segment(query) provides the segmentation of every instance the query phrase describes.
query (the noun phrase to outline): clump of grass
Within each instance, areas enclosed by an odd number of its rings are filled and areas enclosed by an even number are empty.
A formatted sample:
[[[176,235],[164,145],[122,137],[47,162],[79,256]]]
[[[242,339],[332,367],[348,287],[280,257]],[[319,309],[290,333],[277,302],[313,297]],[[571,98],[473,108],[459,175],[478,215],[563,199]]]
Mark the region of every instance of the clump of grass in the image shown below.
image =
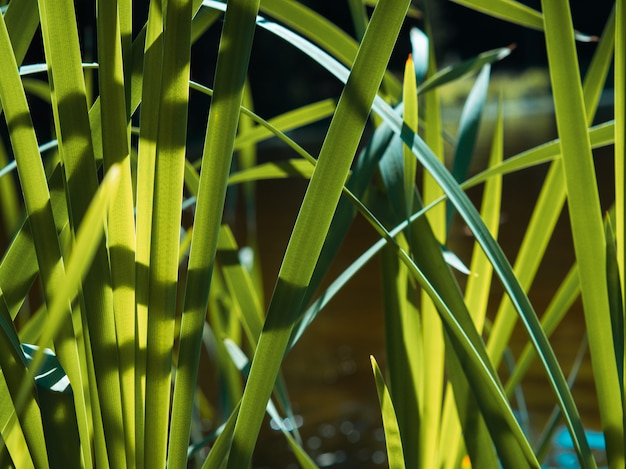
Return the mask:
[[[487,169],[468,178],[483,114],[490,97],[491,66],[512,53],[511,48],[496,49],[459,64],[439,68],[431,45],[428,7],[418,16],[408,0],[381,0],[373,10],[360,1],[350,1],[357,40],[298,2],[232,0],[228,2],[177,0],[149,2],[146,25],[134,31],[132,1],[98,2],[95,18],[98,64],[85,63],[73,1],[12,0],[0,18],[0,97],[8,138],[0,152],[3,225],[10,238],[0,265],[0,467],[245,467],[250,463],[265,413],[269,413],[302,467],[317,467],[301,443],[280,369],[285,356],[332,297],[376,254],[382,258],[387,369],[381,370],[373,357],[374,385],[380,396],[390,467],[459,467],[468,457],[474,467],[539,467],[550,433],[534,442],[516,418],[511,396],[534,354],[538,357],[582,468],[597,466],[570,389],[548,339],[577,295],[581,294],[609,467],[623,467],[624,448],[622,408],[624,235],[623,146],[624,95],[617,86],[614,100],[615,120],[591,126],[611,63],[618,83],[624,83],[623,15],[612,15],[582,82],[575,49],[576,34],[566,0],[543,2],[543,14],[513,1],[458,2],[510,22],[544,30],[559,138],[504,160],[506,99],[527,99],[527,90],[498,97]],[[307,104],[268,120],[254,113],[248,78],[256,29],[265,30],[312,59],[343,84],[338,100]],[[266,309],[254,220],[254,183],[260,179],[308,178],[308,186]],[[550,167],[513,266],[497,243],[504,174],[545,163]],[[527,295],[566,200],[576,260],[541,321]],[[320,286],[357,212],[374,227],[381,239],[318,295]],[[192,46],[211,29],[221,38],[211,87],[190,81]],[[188,144],[190,89],[211,97],[201,154],[196,160]],[[228,187],[241,191],[248,216],[246,246],[240,246],[223,215]],[[529,344],[507,385],[497,372],[518,318],[528,334]],[[446,247],[453,216],[460,216],[476,240],[468,270]],[[40,143],[26,96],[32,92],[49,101],[54,141]],[[318,155],[312,155],[286,133],[326,118],[331,120]],[[273,136],[294,151],[292,159],[257,164],[256,144]],[[595,178],[592,148],[614,144],[615,181]],[[412,41],[413,51],[400,81],[388,70],[388,60],[397,41]],[[197,384],[204,348],[220,371],[211,393]],[[453,95],[464,97],[457,127],[444,132],[441,115]],[[601,213],[597,191],[602,183],[615,186],[615,207],[606,218]],[[493,277],[506,291],[491,325],[486,316]],[[40,26],[45,63],[21,66]],[[192,431],[199,406],[215,418],[210,434]],[[401,24],[417,16],[425,32],[400,37]],[[485,183],[481,207],[474,207],[464,190]],[[95,100],[88,84],[92,68],[98,68]],[[452,94],[448,83],[471,83],[471,88]],[[359,153],[362,136],[369,126],[374,135]],[[544,77],[523,80],[543,89]],[[452,268],[471,274],[462,283]],[[445,166],[445,148],[452,148],[453,159]]]

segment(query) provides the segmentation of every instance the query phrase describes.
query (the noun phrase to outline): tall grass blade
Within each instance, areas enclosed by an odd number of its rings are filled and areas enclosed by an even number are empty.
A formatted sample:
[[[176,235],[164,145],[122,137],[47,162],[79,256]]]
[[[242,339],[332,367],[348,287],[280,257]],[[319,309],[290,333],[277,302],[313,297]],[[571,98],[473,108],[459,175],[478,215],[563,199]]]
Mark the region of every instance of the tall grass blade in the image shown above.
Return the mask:
[[[385,440],[389,465],[389,469],[405,469],[405,464],[403,450],[403,445],[393,404],[389,390],[386,385],[382,374],[374,357],[372,355],[370,358],[373,371],[383,419],[383,426],[385,433]]]
[[[350,66],[355,58],[358,48],[358,42],[338,27],[303,4],[286,0],[264,0],[261,5],[261,10],[280,21],[293,31],[301,34],[306,38],[317,44],[346,66]],[[401,93],[401,85],[387,70],[383,79],[383,88],[385,92],[397,100]]]
[[[464,104],[460,119],[456,145],[453,158],[452,174],[459,182],[466,179],[473,156],[487,94],[491,68],[489,64],[485,64],[482,68]],[[452,205],[448,202],[447,213],[447,225],[448,231],[450,226],[454,212]]]
[[[499,61],[507,57],[514,48],[511,46],[483,52],[476,57],[462,62],[458,64],[448,66],[433,74],[418,86],[417,91],[420,95],[434,88],[444,85],[469,74],[480,70],[486,65]]]
[[[42,31],[49,78],[54,85],[52,92],[53,111],[60,155],[65,169],[66,186],[71,234],[74,235],[82,223],[89,204],[98,187],[97,172],[88,114],[88,107],[74,3],[65,1],[54,5],[46,0],[40,0],[39,5],[42,16]],[[84,346],[93,359],[94,376],[89,377],[91,384],[98,383],[90,392],[98,392],[101,409],[92,406],[94,422],[102,421],[107,456],[111,465],[125,467],[124,440],[117,437],[117,432],[123,427],[121,394],[119,379],[119,363],[117,355],[108,352],[117,348],[114,316],[110,313],[113,309],[109,261],[104,240],[94,255],[94,265],[86,277],[82,289],[83,300],[81,305],[84,335],[89,340]],[[87,377],[91,366],[82,362],[82,376]],[[71,375],[67,364],[62,361],[64,369]],[[79,408],[77,412],[80,421],[82,413]],[[80,388],[76,387],[74,396]]]
[[[233,439],[232,449],[228,463],[229,469],[241,468],[249,463],[261,423],[264,408],[272,389],[290,336],[306,290],[326,235],[352,160],[369,114],[369,110],[385,70],[387,62],[409,3],[405,1],[380,2],[375,9],[367,31],[355,60],[353,70],[342,94],[319,157],[283,260],[274,294],[270,303],[264,328],[252,364],[250,376],[245,389]]]
[[[618,378],[623,387],[624,377],[624,336],[622,332],[624,330],[623,301],[621,294],[619,271],[617,259],[617,250],[615,232],[611,216],[607,214],[604,225],[605,227],[607,262],[607,285],[613,336],[613,342],[618,368]],[[624,390],[622,386],[621,392],[623,396]]]
[[[626,298],[626,195],[624,187],[626,183],[626,166],[625,162],[626,146],[626,138],[623,133],[626,128],[626,44],[626,6],[623,0],[615,0],[616,10],[614,70],[615,95],[614,102],[615,126],[615,147],[614,154],[615,182],[615,222],[618,266],[622,298]]]
[[[454,396],[458,402],[467,406],[458,410],[462,429],[451,434],[463,435],[472,464],[478,467],[491,467],[496,453],[490,448],[491,442],[486,433],[487,427],[482,417],[477,414],[473,398],[467,395],[463,401],[464,396],[455,391]],[[489,293],[491,289],[493,268],[477,243],[473,250],[470,268],[471,273],[468,277],[465,290],[465,302],[474,322],[476,329],[482,332],[487,312]],[[485,185],[481,206],[481,215],[487,228],[496,240],[498,234],[500,221],[500,204],[502,197],[502,176],[489,179]],[[493,135],[489,166],[498,165],[503,159],[503,127],[502,100],[500,100],[497,119]],[[458,464],[464,455],[463,446],[459,444],[456,454],[451,460]],[[454,425],[452,416],[444,414],[450,425]],[[458,366],[455,359],[449,366]],[[447,437],[446,441],[449,446],[452,440]],[[447,443],[441,442],[440,449]],[[448,406],[452,408],[451,402]]]
[[[508,174],[528,168],[560,158],[560,140],[556,139],[525,151],[510,157],[505,160],[500,164],[482,171],[462,183],[462,187],[466,189],[475,186],[479,183],[485,181],[489,178],[498,174]],[[588,133],[592,149],[600,148],[612,144],[614,140],[614,124],[611,120],[604,123],[593,126],[588,129]]]
[[[147,355],[148,313],[150,277],[150,257],[152,238],[152,224],[157,142],[158,134],[160,97],[161,93],[162,45],[163,20],[161,8],[162,2],[154,0],[149,3],[148,19],[145,31],[144,43],[136,43],[136,49],[144,49],[143,56],[134,58],[135,64],[142,60],[141,86],[135,96],[131,93],[131,105],[141,102],[141,107],[139,119],[140,131],[137,152],[136,220],[135,281],[136,324],[135,357],[135,402],[140,403],[145,401]],[[145,430],[145,419],[144,406],[136,405],[135,410],[136,468],[144,468]]]
[[[97,16],[100,106],[102,127],[103,161],[105,171],[113,165],[118,165],[121,172],[120,187],[113,202],[107,231],[111,277],[113,293],[112,302],[119,359],[119,372],[121,407],[126,460],[129,467],[135,467],[135,290],[135,238],[134,205],[127,123],[127,89],[130,82],[126,80],[123,59],[122,42],[128,55],[131,42],[126,30],[122,36],[121,20],[126,19],[122,1],[98,2],[98,12]]]
[[[215,86],[208,120],[203,158],[198,191],[198,197],[190,255],[183,316],[181,326],[181,341],[173,406],[172,427],[170,441],[170,467],[186,467],[186,450],[188,442],[188,426],[200,359],[201,336],[206,314],[211,275],[213,268],[233,149],[239,121],[239,112],[243,97],[245,80],[252,44],[259,2],[230,1],[226,10],[215,77]]]
[[[617,364],[611,337],[605,333],[611,329],[606,274],[606,255],[599,197],[589,140],[586,132],[587,122],[581,86],[578,76],[578,66],[569,6],[565,1],[542,1],[546,25],[546,39],[559,135],[561,140],[562,157],[568,198],[568,204],[576,257],[578,263],[582,297],[586,324],[602,423],[607,445],[607,455],[610,468],[624,465],[624,424],[621,416],[622,400],[618,381]]]
[[[38,261],[39,269],[43,284],[46,302],[50,308],[53,297],[65,284],[65,271],[54,221],[47,183],[39,152],[36,138],[27,103],[21,83],[4,19],[0,23],[0,62],[5,64],[0,79],[0,100],[3,104],[13,150],[17,163],[19,176]],[[77,411],[81,416],[79,420],[82,441],[88,446],[89,435],[78,354],[73,328],[69,314],[70,308],[66,296],[64,312],[66,316],[62,333],[56,345],[58,354],[64,362],[64,367],[76,385],[75,400]],[[84,456],[86,463],[90,463],[90,457],[85,450]]]
[[[422,330],[425,352],[425,357],[431,355],[433,360],[426,360],[426,366],[430,371],[426,373],[424,388],[424,427],[420,433],[421,464],[438,464],[449,452],[438,452],[438,447],[447,438],[442,438],[442,429],[445,422],[443,403],[441,396],[444,390],[445,343],[442,323],[438,312],[426,294],[422,293],[421,305],[422,309]],[[423,91],[423,123],[425,141],[443,163],[445,156],[442,126],[440,94],[437,86]],[[441,245],[445,245],[447,236],[446,223],[446,204],[440,204],[427,212],[426,217],[435,238]],[[424,204],[429,204],[443,195],[442,189],[428,172],[423,172],[423,184],[422,195]],[[437,67],[434,42],[429,41],[427,72],[427,81],[437,74]],[[429,37],[433,37],[432,24],[432,11],[431,2],[427,2],[425,11],[426,17],[426,32]],[[433,424],[438,430],[439,435],[426,430],[429,424]],[[404,146],[406,153],[408,147]],[[441,393],[437,399],[437,393]],[[447,393],[451,397],[453,393]]]
[[[39,25],[39,18],[37,4],[37,0],[19,0],[10,2],[4,15],[7,31],[11,41],[13,51],[17,65],[21,65],[32,42],[36,31]]]
[[[381,255],[381,272],[385,326],[385,340],[390,392],[397,412],[397,425],[402,442],[404,462],[409,467],[417,467],[419,463],[421,442],[429,439],[422,433],[426,432],[425,399],[427,381],[432,377],[419,365],[425,363],[425,336],[417,303],[418,299],[418,292],[405,265],[401,263],[393,249],[385,248]],[[409,251],[405,236],[400,235],[397,241],[402,248]],[[433,357],[433,361],[442,368],[443,360]],[[437,408],[429,414],[435,414],[440,403],[436,403]],[[433,383],[430,388],[435,387],[441,383]],[[436,439],[438,436],[436,432],[431,437]]]
[[[545,179],[514,265],[514,270],[520,284],[525,290],[529,289],[539,267],[540,261],[548,245],[565,201],[565,183],[563,177],[561,160],[556,160],[552,164]],[[517,318],[514,305],[505,298],[500,304],[492,330],[489,337],[488,350],[491,358],[497,365],[501,361],[504,351],[507,346]]]
[[[179,259],[180,223],[187,130],[188,88],[190,60],[192,5],[191,0],[170,0],[164,13],[162,74],[158,129],[153,210],[149,286],[149,308],[146,351],[147,358],[146,371],[144,464],[148,468],[165,467],[167,454],[172,361],[172,344],[175,338],[175,318]]]

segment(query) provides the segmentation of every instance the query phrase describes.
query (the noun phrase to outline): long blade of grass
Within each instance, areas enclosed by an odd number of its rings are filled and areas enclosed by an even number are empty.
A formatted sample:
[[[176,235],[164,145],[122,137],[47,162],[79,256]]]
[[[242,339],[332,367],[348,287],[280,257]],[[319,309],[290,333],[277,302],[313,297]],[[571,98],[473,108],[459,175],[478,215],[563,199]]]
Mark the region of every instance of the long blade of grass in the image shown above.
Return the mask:
[[[3,292],[12,320],[17,315],[37,275],[37,259],[33,239],[31,235],[29,222],[25,221],[5,253],[0,265],[0,288]],[[62,175],[59,167],[53,171],[48,183],[50,188],[50,195],[52,210],[57,232],[61,231],[63,225],[67,225],[67,210]]]
[[[389,390],[386,385],[383,376],[375,359],[372,355],[370,358],[375,380],[380,404],[386,443],[388,460],[390,469],[405,469],[403,449],[403,445],[397,420],[396,414]]]
[[[227,466],[232,469],[244,467],[250,460],[263,416],[263,410],[271,392],[299,310],[330,224],[355,152],[369,114],[369,108],[379,86],[409,2],[400,0],[378,3],[354,63],[353,71],[342,94],[319,157],[283,260],[274,294],[270,303],[264,328],[256,350],[233,437],[232,449]]]
[[[568,273],[557,290],[554,296],[543,314],[541,322],[547,336],[550,336],[564,317],[580,293],[580,284],[578,276],[578,270],[575,265]],[[524,375],[528,369],[532,361],[536,356],[534,349],[529,344],[525,347],[517,361],[515,369],[506,384],[505,389],[508,395],[512,395],[514,390],[520,383]]]
[[[238,184],[250,180],[257,181],[267,179],[278,179],[294,177],[307,179],[311,177],[314,168],[309,161],[300,159],[290,159],[290,160],[271,162],[260,164],[249,169],[232,173],[229,178],[229,184]]]
[[[135,274],[136,331],[135,354],[135,402],[140,403],[145,401],[146,371],[146,358],[150,271],[150,254],[151,250],[153,205],[156,158],[156,143],[158,138],[159,108],[161,101],[162,35],[163,21],[161,8],[162,2],[155,0],[150,3],[143,47],[144,53],[137,61],[142,60],[141,88],[137,94],[141,97],[135,97],[137,104],[141,99],[140,124],[140,132],[138,144],[137,169],[137,178]],[[136,467],[144,468],[145,419],[144,406],[138,404],[135,408],[136,450]],[[131,92],[131,107],[135,104]]]
[[[170,467],[186,467],[186,451],[188,443],[188,425],[200,358],[202,330],[206,314],[211,275],[213,268],[233,149],[239,121],[239,110],[242,102],[246,72],[248,65],[259,5],[258,1],[230,1],[226,10],[215,77],[215,86],[208,120],[198,192],[197,207],[191,246],[183,316],[181,326],[181,342],[173,406],[172,427],[170,441]]]
[[[65,283],[65,273],[50,202],[50,196],[27,103],[21,83],[5,23],[3,17],[0,21],[0,62],[5,64],[0,82],[0,99],[3,104],[14,154],[16,159],[21,186],[29,219],[47,304],[50,305],[54,295]],[[57,344],[59,356],[64,356],[66,368],[76,386],[76,398],[77,410],[81,415],[81,437],[87,446],[89,439],[85,402],[83,398],[80,368],[78,362],[78,355],[71,320],[69,316],[69,304],[66,296],[65,305],[66,318],[60,339]],[[90,462],[90,456],[85,454],[85,461]]]
[[[621,385],[623,386],[624,360],[624,336],[622,332],[624,330],[623,299],[621,295],[621,291],[618,262],[617,259],[617,248],[616,244],[615,231],[613,227],[614,219],[612,220],[611,214],[607,214],[605,218],[605,227],[607,262],[607,283],[609,299],[610,313],[612,327],[614,347],[618,366],[618,378]],[[623,394],[623,387],[621,393]]]
[[[39,6],[42,17],[42,34],[50,79],[54,86],[52,90],[53,111],[61,158],[65,169],[66,185],[70,225],[72,234],[81,226],[90,201],[97,190],[98,184],[88,113],[88,107],[76,18],[73,2],[69,1],[53,4],[47,0],[40,0]],[[92,383],[97,381],[97,388],[90,391],[99,393],[100,410],[92,406],[94,423],[102,420],[107,455],[110,464],[125,467],[124,440],[117,437],[117,433],[123,426],[121,409],[122,405],[118,370],[119,364],[117,355],[108,352],[117,347],[113,308],[109,262],[104,239],[95,254],[93,267],[87,275],[82,290],[82,327],[90,342],[85,344],[85,350],[91,350],[95,375],[89,378]],[[82,363],[82,376],[88,376],[89,365]],[[82,409],[78,406],[79,427],[82,419]],[[68,363],[61,361],[69,376]],[[75,397],[80,394],[76,385]]]
[[[422,404],[424,411],[424,426],[420,433],[420,463],[430,465],[439,464],[444,453],[438,453],[438,446],[446,439],[441,432],[444,421],[442,420],[443,404],[441,396],[444,391],[445,343],[442,323],[438,312],[427,295],[422,292],[422,330],[424,345],[424,357],[433,357],[425,361],[424,388],[424,400]],[[442,126],[440,95],[437,86],[429,88],[422,88],[424,139],[443,163],[445,157]],[[446,239],[446,204],[441,204],[428,212],[426,216],[436,240],[444,246]],[[444,192],[428,172],[424,172],[422,194],[424,203],[428,204],[440,197]],[[431,41],[429,45],[427,69],[427,81],[437,75],[435,49],[435,44]],[[426,32],[429,37],[433,37],[431,18],[431,2],[426,2]],[[439,430],[431,433],[428,429],[430,424]],[[417,363],[413,363],[413,367],[421,368]],[[408,147],[404,145],[404,151],[407,152]]]
[[[488,64],[483,66],[464,104],[460,120],[456,147],[454,153],[452,170],[450,170],[457,181],[462,181],[466,179],[473,156],[485,102],[487,97],[491,66]],[[449,202],[446,213],[447,217],[447,226],[449,230],[454,212],[453,208]]]
[[[470,268],[471,274],[468,278],[465,290],[465,298],[466,304],[478,331],[482,332],[487,310],[489,293],[491,289],[493,268],[477,243],[473,250]],[[478,467],[489,467],[494,463],[490,462],[493,452],[489,449],[490,442],[485,433],[487,428],[483,419],[476,412],[473,398],[466,396],[464,401],[458,401],[464,397],[454,390],[454,397],[457,401],[457,407],[460,402],[468,407],[459,411],[459,417],[463,419],[461,431],[452,431],[451,435],[463,436],[472,463]],[[502,196],[502,176],[489,179],[485,186],[481,207],[481,215],[493,237],[497,238],[500,219],[500,204]],[[501,99],[493,137],[489,166],[499,164],[503,157],[503,127],[502,104]],[[459,463],[464,455],[463,445],[458,444],[450,447],[458,448],[449,460]],[[455,420],[451,414],[444,415],[449,426],[445,429],[449,432]],[[446,445],[450,445],[454,440],[447,439],[440,444],[440,451]],[[451,403],[447,405],[452,411],[453,407]],[[456,359],[450,365],[455,366]]]
[[[486,355],[483,343],[477,332],[450,273],[437,274],[447,270],[440,266],[442,260],[436,261],[436,257],[442,258],[441,250],[436,243],[432,234],[428,234],[427,227],[423,226],[419,231],[422,241],[428,240],[427,246],[420,246],[421,252],[415,254],[427,270],[423,271],[391,237],[399,232],[405,223],[400,224],[391,233],[387,232],[367,209],[356,202],[360,207],[361,212],[385,239],[408,268],[412,275],[432,299],[444,322],[449,340],[448,344],[455,348],[449,353],[456,353],[482,413],[504,464],[513,465],[527,464],[531,467],[538,466],[532,451],[513,414],[509,404],[504,398],[496,373]],[[378,249],[374,246],[372,250]]]
[[[119,359],[119,374],[125,455],[128,467],[133,467],[135,463],[135,295],[134,291],[135,275],[135,239],[134,206],[127,125],[126,84],[122,50],[122,41],[129,42],[129,37],[122,37],[120,22],[118,18],[118,1],[98,2],[97,28],[98,32],[98,53],[99,67],[98,80],[100,95],[104,170],[108,170],[114,164],[119,166],[121,173],[120,187],[112,204],[111,216],[108,222],[107,236],[113,294],[112,302]],[[125,11],[120,7],[120,14]]]
[[[560,212],[565,200],[565,187],[563,179],[561,162],[555,161],[551,165],[543,185],[527,230],[515,261],[514,270],[521,284],[525,289],[529,289],[537,271]],[[598,105],[600,95],[610,66],[613,37],[613,27],[614,19],[609,18],[601,41],[589,67],[583,86],[585,105],[588,122],[592,122]],[[514,309],[507,300],[500,304],[489,343],[490,356],[498,364],[516,321]],[[531,159],[549,152],[560,154],[560,145],[558,141],[554,141],[507,160],[500,168],[503,168],[509,164],[516,166],[519,161],[528,157]],[[599,142],[596,138],[608,130],[611,125],[598,127],[589,133],[592,146]]]
[[[546,27],[546,41],[559,135],[561,140],[562,158],[568,197],[568,204],[575,251],[578,264],[586,326],[587,330],[601,417],[607,445],[607,457],[611,468],[624,465],[624,424],[621,416],[622,398],[618,381],[617,366],[611,335],[606,333],[612,330],[610,321],[606,274],[606,257],[604,235],[598,191],[589,139],[586,132],[587,120],[579,77],[571,15],[567,1],[542,1]]]
[[[413,456],[418,456],[418,460],[406,459],[407,466],[411,467],[417,464],[423,467],[429,467],[436,465],[437,449],[439,443],[442,403],[441,399],[444,383],[444,368],[445,348],[441,320],[434,304],[426,294],[422,294],[420,306],[422,317],[421,329],[423,336],[423,357],[430,357],[422,362],[423,366],[422,386],[421,393],[422,429],[419,433],[419,445],[418,453],[407,453]],[[409,159],[414,159],[410,148],[402,144],[404,171],[405,212],[402,216],[409,218],[415,204],[415,183],[416,161],[408,164]],[[416,132],[418,126],[417,90],[413,80],[407,85],[405,77],[403,123]],[[416,327],[417,311],[411,311],[411,299],[409,297],[400,300],[409,302],[407,313],[412,316],[405,317],[403,327],[410,358],[409,365],[415,374],[420,367],[415,352],[411,351],[411,336],[421,331]],[[422,234],[414,228],[420,229],[422,225],[418,224],[407,229],[407,235],[412,252],[420,251],[415,245]],[[402,414],[403,430],[411,427],[411,423],[405,417],[410,409],[401,409]],[[438,223],[435,227],[441,237],[442,226]],[[425,335],[422,331],[428,331]]]
[[[615,171],[615,210],[616,216],[615,220],[618,266],[622,298],[626,298],[626,193],[624,187],[626,183],[626,166],[625,162],[626,146],[626,138],[623,133],[626,128],[626,44],[626,6],[623,0],[615,1],[616,9],[615,50],[614,71],[615,95],[614,99],[615,131],[614,165]]]
[[[147,342],[145,439],[144,456],[145,466],[150,468],[165,467],[167,454],[172,361],[172,346],[175,336],[176,291],[179,261],[180,225],[187,127],[188,89],[190,58],[192,7],[192,0],[169,0],[164,15],[162,79],[158,130],[150,261],[149,306]]]
[[[358,43],[346,33],[331,22],[308,7],[300,3],[286,0],[264,0],[261,5],[261,10],[271,16],[282,22],[293,31],[298,32],[327,51],[345,65],[350,66],[354,59],[358,49]],[[383,89],[396,100],[401,95],[401,86],[391,73],[386,72],[383,81]]]
[[[328,99],[318,102],[306,105],[268,120],[268,123],[284,132],[305,126],[331,116],[335,109],[336,104],[334,100]],[[239,149],[245,146],[262,141],[275,135],[270,129],[262,125],[259,125],[243,130],[239,133],[235,142],[235,148]]]
[[[523,288],[528,289],[538,269],[542,255],[545,251],[551,238],[565,200],[565,185],[563,177],[561,160],[556,160],[551,166],[545,179],[522,244],[519,249],[514,268],[518,280]],[[500,304],[488,343],[488,350],[494,363],[499,363],[506,348],[517,317],[512,303],[505,299]]]
[[[475,175],[462,183],[462,187],[466,189],[475,186],[493,176],[500,174],[504,175],[542,164],[560,158],[560,140],[557,139],[540,145],[508,158],[502,162],[502,163],[486,169]],[[590,142],[593,149],[599,148],[612,144],[614,140],[614,123],[609,121],[589,128],[588,131]]]
[[[511,46],[487,51],[480,54],[476,57],[457,64],[448,66],[433,74],[426,80],[419,85],[416,91],[420,94],[458,79],[471,73],[479,71],[486,65],[499,61],[507,57],[514,48]]]
[[[401,263],[392,249],[384,249],[381,255],[381,272],[385,327],[385,344],[390,390],[398,415],[396,424],[402,440],[405,462],[408,467],[419,467],[421,439],[427,440],[422,434],[427,433],[424,414],[426,381],[432,377],[421,365],[426,363],[424,348],[425,337],[417,304],[418,293],[405,265]],[[398,243],[408,252],[408,245],[404,236],[398,236]],[[443,359],[432,359],[442,368]],[[321,296],[326,298],[328,290]],[[435,383],[431,387],[436,387],[440,383]],[[437,414],[436,410],[429,415]]]

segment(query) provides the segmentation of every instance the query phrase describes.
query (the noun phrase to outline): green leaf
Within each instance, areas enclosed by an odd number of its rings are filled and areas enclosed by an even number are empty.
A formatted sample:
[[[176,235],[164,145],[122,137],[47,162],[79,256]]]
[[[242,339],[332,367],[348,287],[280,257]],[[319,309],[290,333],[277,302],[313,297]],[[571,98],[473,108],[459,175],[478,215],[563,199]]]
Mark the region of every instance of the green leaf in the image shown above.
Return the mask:
[[[192,237],[183,316],[181,326],[181,342],[176,383],[174,393],[173,412],[170,442],[170,467],[186,468],[186,452],[189,430],[188,424],[198,371],[203,326],[206,314],[211,276],[218,242],[218,238],[232,156],[244,91],[245,78],[248,67],[259,4],[258,0],[253,2],[231,1],[226,8],[215,77],[215,86],[208,120],[197,199],[196,215]]]
[[[102,128],[103,160],[105,172],[112,165],[120,165],[120,187],[112,202],[111,213],[115,215],[110,217],[107,234],[107,240],[111,277],[113,315],[116,335],[119,358],[119,377],[121,414],[127,465],[132,467],[135,462],[135,389],[135,237],[134,204],[131,176],[130,151],[126,98],[129,85],[125,78],[122,50],[122,40],[128,49],[130,38],[122,36],[120,21],[125,16],[118,17],[118,9],[123,11],[116,1],[98,3],[97,25],[98,39],[98,58],[99,62],[98,79]]]
[[[369,113],[369,108],[377,91],[409,2],[399,0],[379,3],[375,10],[354,63],[353,70],[340,99],[319,157],[283,260],[276,288],[269,307],[263,332],[256,350],[249,379],[246,387],[233,438],[233,447],[228,463],[228,468],[240,468],[248,464],[256,440],[263,415],[263,410],[273,387],[298,312],[330,224],[355,152]]]
[[[483,66],[464,104],[460,119],[456,145],[453,159],[452,174],[459,182],[466,179],[473,156],[478,134],[484,107],[487,97],[491,66],[488,64]],[[449,230],[454,212],[453,208],[449,202],[446,213],[447,215],[447,226]]]
[[[0,364],[2,387],[2,399],[5,404],[1,406],[0,418],[3,423],[0,427],[3,441],[0,445],[2,448],[6,443],[6,447],[14,461],[24,459],[22,463],[26,465],[35,463],[39,467],[48,467],[48,457],[41,414],[32,380],[30,390],[31,395],[23,411],[19,413],[15,413],[14,402],[17,397],[21,385],[26,378],[27,361],[12,323],[2,292],[0,291]],[[27,448],[21,447],[21,455],[19,447],[22,441]]]
[[[432,89],[443,85],[477,71],[481,70],[484,66],[502,60],[510,54],[514,47],[509,47],[501,48],[488,51],[482,53],[476,57],[462,62],[458,64],[448,66],[431,76],[417,87],[417,93],[420,94]]]
[[[589,139],[586,131],[587,121],[579,75],[571,16],[568,3],[560,1],[542,1],[546,28],[546,41],[559,136],[568,198],[568,205],[575,251],[578,264],[583,305],[600,411],[606,441],[609,466],[616,467],[624,464],[624,423],[621,415],[622,401],[612,338],[607,332],[611,330],[607,289],[605,240],[598,191]],[[584,450],[578,448],[581,463],[591,465],[591,455]]]
[[[338,27],[311,9],[301,3],[285,0],[264,0],[261,5],[261,10],[270,16],[282,22],[293,31],[299,33],[304,37],[317,44],[345,65],[350,66],[355,58],[358,48],[358,43]],[[389,95],[398,98],[401,92],[401,87],[399,83],[390,72],[386,71],[383,80],[383,87]]]
[[[616,0],[615,5],[616,10],[614,70],[615,95],[614,99],[615,133],[614,166],[615,170],[615,224],[617,244],[617,260],[619,272],[622,298],[626,298],[626,247],[624,241],[626,237],[626,193],[624,187],[626,183],[626,166],[625,162],[626,146],[626,138],[623,133],[626,128],[626,91],[623,85],[626,81],[626,34],[626,6],[623,0]]]
[[[186,143],[191,34],[192,0],[170,0],[164,13],[162,52],[162,71],[158,129],[156,144],[157,157],[154,173],[154,189],[152,229],[150,252],[149,291],[146,355],[145,420],[145,435],[144,458],[146,467],[164,467],[166,463],[169,431],[172,359],[172,344],[175,338],[175,323],[179,257],[180,227]],[[151,8],[161,8],[158,4],[152,3]],[[186,438],[183,456],[186,461]]]
[[[390,469],[403,469],[405,468],[402,442],[394,408],[389,391],[384,381],[382,374],[374,357],[372,355],[370,358],[376,383],[376,386],[380,404],[386,443],[388,460]]]

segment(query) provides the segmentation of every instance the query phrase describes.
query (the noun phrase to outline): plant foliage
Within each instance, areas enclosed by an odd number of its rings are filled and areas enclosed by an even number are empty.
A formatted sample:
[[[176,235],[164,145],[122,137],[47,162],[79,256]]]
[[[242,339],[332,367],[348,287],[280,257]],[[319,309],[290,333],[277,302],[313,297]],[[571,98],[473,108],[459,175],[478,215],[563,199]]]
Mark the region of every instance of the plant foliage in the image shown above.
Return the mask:
[[[568,0],[544,0],[540,12],[513,0],[464,0],[457,3],[503,20],[544,32],[558,138],[505,159],[506,88],[495,100],[489,92],[492,73],[514,48],[500,47],[444,68],[436,61],[431,0],[414,5],[409,0],[349,1],[354,37],[302,3],[288,0],[201,0],[99,1],[87,15],[71,0],[10,0],[0,15],[0,96],[3,136],[0,145],[0,213],[5,245],[0,267],[0,467],[248,468],[267,413],[302,467],[315,468],[319,464],[302,445],[281,368],[287,354],[329,302],[374,256],[380,256],[386,353],[383,367],[371,356],[390,467],[457,468],[469,462],[474,467],[539,468],[543,463],[558,420],[562,419],[581,468],[595,468],[599,463],[571,392],[575,373],[566,378],[549,338],[581,295],[606,459],[610,468],[624,468],[624,146],[625,2],[618,0],[582,79],[575,41],[591,39],[574,29]],[[309,61],[341,85],[339,96],[290,106],[277,117],[256,114],[254,42],[261,31],[285,49]],[[308,185],[276,278],[262,278],[255,215],[255,184],[262,179],[304,178]],[[541,165],[550,165],[517,255],[511,262],[497,241],[505,175]],[[566,202],[575,261],[544,313],[539,316],[528,295]],[[515,393],[535,357],[545,377],[555,408],[554,418],[538,440],[524,423]],[[369,223],[380,239],[335,279],[328,279],[331,266],[357,215]],[[472,79],[455,132],[444,130],[442,114],[444,87]],[[498,101],[487,167],[472,175],[481,121],[491,101]],[[454,217],[462,220],[476,241],[467,268],[449,248]],[[509,375],[500,373],[518,319],[529,341]],[[216,44],[209,81],[193,80],[196,46]],[[597,121],[595,115],[611,66],[614,71],[613,121]],[[601,178],[595,173],[593,149],[614,146],[614,179]],[[290,158],[265,161],[256,157],[260,141],[276,139],[290,152]],[[291,132],[312,125],[321,132],[321,150],[312,152]],[[399,42],[413,50],[402,73],[389,67],[390,57]],[[245,230],[233,221],[231,197],[241,196]],[[599,192],[607,186],[616,196],[608,214],[602,214]],[[219,378],[207,385],[201,382],[209,365],[219,369]],[[482,201],[475,205],[466,190],[482,184]],[[505,293],[494,307],[490,293],[498,282]],[[210,414],[212,428],[201,430],[198,422]],[[264,283],[274,287],[266,302]],[[207,107],[198,113],[195,99]]]

